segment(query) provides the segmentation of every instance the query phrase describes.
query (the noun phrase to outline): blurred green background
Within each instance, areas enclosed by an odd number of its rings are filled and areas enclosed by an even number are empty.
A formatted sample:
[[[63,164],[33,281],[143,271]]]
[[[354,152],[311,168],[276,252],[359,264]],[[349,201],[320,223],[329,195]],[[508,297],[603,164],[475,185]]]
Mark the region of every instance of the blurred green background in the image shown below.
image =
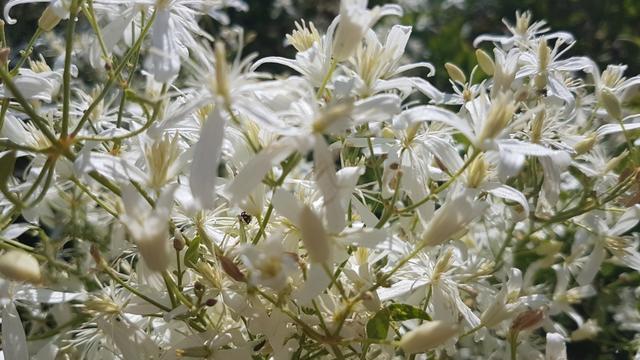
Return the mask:
[[[507,32],[502,18],[513,24],[516,10],[532,10],[534,20],[546,20],[551,29],[567,31],[573,34],[578,43],[567,55],[587,55],[601,65],[623,63],[628,65],[627,76],[640,73],[640,0],[411,0],[370,0],[370,6],[392,2],[401,4],[405,10],[405,16],[401,19],[386,19],[386,23],[400,23],[414,26],[413,36],[406,52],[410,59],[430,61],[438,69],[435,83],[441,87],[448,87],[444,63],[454,62],[466,71],[470,71],[475,63],[472,42],[476,36],[486,33],[498,34]],[[324,29],[338,12],[340,0],[245,0],[250,8],[248,12],[230,12],[232,23],[244,27],[248,38],[253,39],[246,47],[246,53],[256,51],[262,56],[278,55],[288,57],[294,57],[293,47],[284,47],[284,35],[292,30],[294,21],[302,18],[313,21],[319,29]],[[19,20],[18,24],[6,27],[7,36],[13,45],[24,44],[32,33],[44,4],[32,4],[15,7],[12,11],[12,16]],[[202,20],[202,27],[218,32],[220,25],[207,18]],[[1,0],[3,9],[8,0]],[[275,68],[269,70],[282,71],[282,67]]]
[[[603,68],[608,64],[628,64],[627,77],[640,73],[640,0],[404,0],[394,0],[405,8],[405,16],[401,19],[386,19],[387,24],[400,23],[414,26],[413,36],[407,50],[408,60],[430,61],[437,68],[437,74],[433,82],[444,91],[449,89],[444,63],[452,61],[468,72],[475,64],[474,49],[471,44],[475,37],[483,33],[502,34],[506,32],[502,18],[513,24],[516,10],[531,10],[535,21],[545,19],[552,30],[567,31],[573,34],[578,42],[567,55],[585,55],[591,57]],[[231,12],[231,23],[244,27],[248,43],[244,53],[256,51],[262,56],[294,56],[293,48],[284,46],[284,35],[292,30],[294,21],[302,18],[313,21],[319,29],[324,29],[338,12],[339,0],[247,0],[250,7],[249,12]],[[620,268],[605,266],[596,283],[598,296],[584,301],[578,310],[587,318],[596,318],[603,330],[596,339],[568,344],[569,359],[631,359],[630,345],[634,334],[618,330],[607,307],[620,301],[616,287],[612,288],[608,284],[622,284],[617,279]],[[6,27],[7,38],[14,49],[24,46],[32,34],[44,4],[19,5],[11,13],[18,20],[18,24]],[[205,17],[201,25],[214,33],[229,30]],[[560,319],[572,331],[574,326],[570,320]],[[384,4],[382,0],[371,0],[369,5]],[[268,70],[284,72],[284,68],[276,66]],[[628,284],[637,286],[640,279],[636,278]],[[8,0],[1,0],[2,8]],[[545,275],[553,278],[552,272]]]

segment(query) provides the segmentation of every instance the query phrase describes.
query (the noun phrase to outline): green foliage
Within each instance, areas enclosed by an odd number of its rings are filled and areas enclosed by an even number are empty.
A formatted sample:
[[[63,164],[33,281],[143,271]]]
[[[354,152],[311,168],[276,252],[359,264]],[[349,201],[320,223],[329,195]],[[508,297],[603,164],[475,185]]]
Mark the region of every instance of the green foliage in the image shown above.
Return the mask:
[[[392,304],[378,311],[367,323],[366,328],[368,338],[378,340],[387,338],[390,322],[395,321],[404,321],[414,319],[431,320],[428,314],[422,310],[406,304]]]

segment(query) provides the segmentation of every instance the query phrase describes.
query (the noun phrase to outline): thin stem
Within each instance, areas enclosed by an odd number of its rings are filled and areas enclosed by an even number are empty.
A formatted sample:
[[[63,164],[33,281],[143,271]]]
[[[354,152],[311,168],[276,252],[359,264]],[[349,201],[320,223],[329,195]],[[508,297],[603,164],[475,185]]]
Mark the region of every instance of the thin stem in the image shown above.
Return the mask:
[[[419,207],[435,197],[434,196],[438,194],[447,188],[456,181],[459,176],[463,174],[463,173],[473,162],[481,152],[475,151],[467,160],[461,168],[448,180],[433,191],[429,195],[415,203],[402,209],[398,210],[399,213],[409,212]]]
[[[109,77],[100,93],[93,101],[87,109],[74,130],[71,136],[74,137],[78,134],[93,111],[104,98],[108,92],[113,86],[121,73],[128,63],[129,59],[131,59],[140,47],[146,35],[151,28],[151,27],[157,14],[157,10],[154,10],[151,18],[142,31],[142,32],[134,45],[126,54],[112,75]]]
[[[144,294],[139,291],[128,284],[123,280],[119,276],[111,267],[104,263],[102,267],[107,274],[111,278],[126,289],[135,295],[155,306],[162,310],[168,312],[172,309],[158,302]]]
[[[51,131],[46,124],[46,120],[38,115],[25,97],[21,93],[11,78],[11,75],[5,70],[3,66],[0,66],[0,75],[5,85],[10,91],[13,96],[18,102],[22,106],[22,110],[27,114],[38,128],[52,144],[57,147],[61,147],[57,140],[55,135]]]
[[[38,38],[39,38],[43,31],[39,26],[33,35],[30,39],[26,47],[22,52],[21,57],[11,72],[11,75],[14,76],[18,74],[19,70],[30,55],[35,44]]]
[[[80,1],[78,0],[73,0],[71,4],[69,20],[67,24],[65,56],[63,78],[63,102],[61,132],[61,138],[66,138],[68,133],[69,117],[71,98],[71,71],[73,47],[73,36],[75,31],[76,21],[76,17]]]
[[[324,95],[325,89],[335,70],[337,66],[337,61],[333,58],[331,58],[331,62],[330,63],[329,68],[323,79],[321,84],[316,94],[316,98],[319,99]]]

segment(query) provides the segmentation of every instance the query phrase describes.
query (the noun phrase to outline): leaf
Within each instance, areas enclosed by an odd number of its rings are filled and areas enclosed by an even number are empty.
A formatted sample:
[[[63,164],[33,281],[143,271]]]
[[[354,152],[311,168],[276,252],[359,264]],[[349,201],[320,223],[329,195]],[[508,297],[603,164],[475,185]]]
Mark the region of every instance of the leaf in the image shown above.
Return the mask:
[[[390,312],[390,316],[393,321],[404,321],[414,319],[418,319],[427,320],[431,321],[431,317],[424,311],[418,308],[405,304],[392,304],[387,307]]]
[[[13,150],[9,152],[5,152],[0,159],[0,186],[6,186],[8,180],[13,173],[16,159],[16,154]]]
[[[407,304],[392,304],[379,311],[368,321],[366,326],[367,332],[367,337],[371,339],[386,339],[388,332],[390,321],[404,321],[414,319],[431,320],[431,318],[425,311]]]
[[[389,318],[389,310],[385,308],[377,312],[367,323],[366,327],[367,337],[370,339],[386,339],[388,332],[390,319]]]
[[[200,237],[198,236],[191,242],[184,255],[184,262],[185,266],[189,267],[194,268],[197,262],[199,257]]]

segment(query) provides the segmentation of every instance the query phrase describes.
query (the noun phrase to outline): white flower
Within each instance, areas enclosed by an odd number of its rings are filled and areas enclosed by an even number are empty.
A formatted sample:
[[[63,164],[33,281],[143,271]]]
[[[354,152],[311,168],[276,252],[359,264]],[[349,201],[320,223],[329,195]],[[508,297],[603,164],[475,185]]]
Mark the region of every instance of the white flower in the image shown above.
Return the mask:
[[[172,206],[175,187],[170,187],[164,190],[157,201],[155,208],[152,208],[133,186],[125,186],[123,189],[123,196],[124,214],[120,215],[120,220],[125,226],[135,242],[146,265],[153,271],[162,271],[166,269],[170,261],[170,244],[168,228],[168,221]]]

